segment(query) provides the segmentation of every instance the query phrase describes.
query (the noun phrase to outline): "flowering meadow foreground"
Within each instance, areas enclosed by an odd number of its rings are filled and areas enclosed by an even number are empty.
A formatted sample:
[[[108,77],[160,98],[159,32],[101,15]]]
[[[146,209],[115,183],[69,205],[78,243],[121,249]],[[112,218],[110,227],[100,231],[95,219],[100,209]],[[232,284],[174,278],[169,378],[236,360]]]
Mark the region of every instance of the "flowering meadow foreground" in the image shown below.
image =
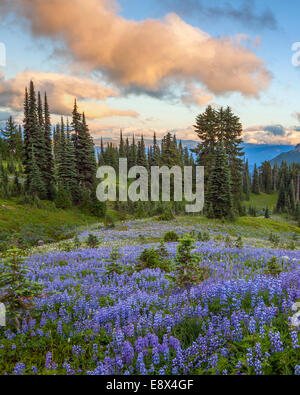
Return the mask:
[[[104,246],[92,249],[85,248],[69,251],[50,251],[26,258],[25,264],[29,269],[28,278],[42,283],[44,287],[41,297],[37,298],[30,318],[24,320],[20,329],[0,328],[0,374],[20,374],[43,375],[66,374],[70,375],[155,374],[218,374],[225,375],[300,374],[300,327],[292,308],[300,299],[300,251],[257,248],[250,246],[230,246],[211,240],[194,243],[193,254],[197,254],[199,263],[205,275],[198,285],[190,287],[181,287],[174,281],[175,271],[166,271],[161,268],[141,268],[139,264],[140,257],[144,249],[159,248],[159,244],[125,244],[117,250]],[[165,243],[170,262],[176,261],[178,243]],[[107,232],[104,241],[111,232],[112,240],[116,240],[117,230]],[[270,262],[279,265],[281,269],[275,273]]]

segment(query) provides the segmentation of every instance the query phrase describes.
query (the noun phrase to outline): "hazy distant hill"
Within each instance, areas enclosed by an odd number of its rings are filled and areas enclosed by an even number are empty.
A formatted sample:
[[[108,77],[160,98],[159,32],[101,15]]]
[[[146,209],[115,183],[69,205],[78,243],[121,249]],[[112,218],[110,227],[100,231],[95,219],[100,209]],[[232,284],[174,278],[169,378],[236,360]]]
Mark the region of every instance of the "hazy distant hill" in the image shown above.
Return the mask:
[[[288,163],[289,164],[296,163],[300,163],[300,144],[298,144],[294,150],[284,153],[282,153],[278,156],[274,158],[271,162],[272,166],[273,165],[276,163],[279,165],[284,161]]]

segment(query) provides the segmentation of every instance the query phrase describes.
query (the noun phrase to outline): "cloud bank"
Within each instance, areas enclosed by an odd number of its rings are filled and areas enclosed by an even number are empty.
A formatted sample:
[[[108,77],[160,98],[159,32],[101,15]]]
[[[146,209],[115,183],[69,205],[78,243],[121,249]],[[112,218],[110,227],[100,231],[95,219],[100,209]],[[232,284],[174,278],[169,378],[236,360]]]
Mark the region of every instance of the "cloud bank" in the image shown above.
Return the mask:
[[[201,30],[186,23],[177,15],[173,13],[169,14],[162,20],[149,19],[138,22],[124,18],[118,12],[118,5],[115,1],[101,0],[50,0],[0,0],[0,11],[3,15],[13,12],[18,20],[24,19],[35,37],[45,37],[64,45],[75,61],[87,67],[90,71],[97,72],[127,91],[138,91],[155,95],[167,91],[176,84],[191,85],[199,84],[211,94],[219,95],[237,91],[245,96],[258,97],[260,92],[268,87],[270,80],[270,75],[262,60],[252,52],[241,45],[238,38],[214,38]]]
[[[262,144],[295,145],[299,144],[299,127],[293,126],[286,128],[281,125],[260,125],[246,128],[243,132],[244,142],[258,144]]]
[[[51,107],[51,112],[58,115],[70,115],[74,104],[74,99],[79,98],[78,103],[81,111],[85,111],[87,118],[97,119],[115,116],[121,116],[136,117],[139,115],[134,111],[123,111],[111,108],[108,104],[100,104],[91,102],[91,100],[98,101],[103,101],[110,97],[120,96],[118,91],[97,83],[90,79],[86,78],[81,78],[59,74],[29,71],[25,71],[18,74],[15,78],[5,79],[4,73],[0,74],[0,107],[7,107],[16,112],[20,112],[23,110],[24,96],[24,89],[28,85],[30,80],[34,81],[36,90],[42,93],[47,92],[49,103]]]

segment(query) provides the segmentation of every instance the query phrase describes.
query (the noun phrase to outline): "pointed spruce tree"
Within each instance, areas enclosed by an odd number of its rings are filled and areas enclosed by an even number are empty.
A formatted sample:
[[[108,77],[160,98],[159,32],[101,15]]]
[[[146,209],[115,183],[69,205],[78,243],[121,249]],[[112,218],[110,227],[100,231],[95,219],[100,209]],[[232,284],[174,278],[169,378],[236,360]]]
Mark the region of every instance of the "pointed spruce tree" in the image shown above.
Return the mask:
[[[208,198],[209,199],[208,203],[211,208],[211,212],[215,218],[221,219],[222,218],[226,218],[233,219],[233,204],[231,190],[231,181],[229,163],[229,159],[227,155],[225,150],[224,143],[221,141],[217,146],[214,159],[214,163],[211,174],[209,187]]]

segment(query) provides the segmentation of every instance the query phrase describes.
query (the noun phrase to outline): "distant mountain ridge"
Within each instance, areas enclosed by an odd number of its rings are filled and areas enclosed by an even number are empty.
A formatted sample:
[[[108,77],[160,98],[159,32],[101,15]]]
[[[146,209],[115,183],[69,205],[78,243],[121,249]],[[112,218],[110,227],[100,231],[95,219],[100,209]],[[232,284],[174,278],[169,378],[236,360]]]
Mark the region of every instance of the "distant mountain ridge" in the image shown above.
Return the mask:
[[[289,165],[293,163],[300,163],[300,144],[298,144],[295,148],[294,150],[289,151],[285,153],[282,153],[276,157],[272,160],[271,159],[271,164],[274,165],[277,163],[279,166],[284,160]]]

